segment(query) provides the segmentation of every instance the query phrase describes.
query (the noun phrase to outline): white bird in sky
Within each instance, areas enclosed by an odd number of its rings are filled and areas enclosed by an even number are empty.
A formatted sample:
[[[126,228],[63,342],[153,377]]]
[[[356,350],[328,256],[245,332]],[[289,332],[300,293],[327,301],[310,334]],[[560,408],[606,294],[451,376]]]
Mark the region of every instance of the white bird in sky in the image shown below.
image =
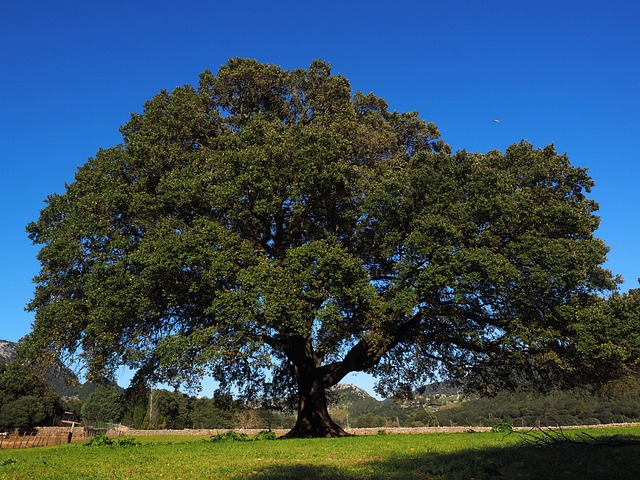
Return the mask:
[[[495,119],[494,118],[493,123],[500,123],[501,121],[499,119]]]

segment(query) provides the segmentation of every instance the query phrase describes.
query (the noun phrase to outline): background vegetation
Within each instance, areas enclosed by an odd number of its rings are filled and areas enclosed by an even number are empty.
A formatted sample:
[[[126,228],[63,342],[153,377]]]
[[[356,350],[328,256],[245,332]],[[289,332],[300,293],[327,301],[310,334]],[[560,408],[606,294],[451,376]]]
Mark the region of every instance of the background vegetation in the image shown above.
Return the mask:
[[[289,429],[295,424],[295,416],[291,409],[266,409],[259,399],[249,403],[235,399],[229,394],[214,392],[210,398],[190,396],[183,393],[161,389],[133,389],[128,391],[113,385],[82,384],[73,379],[65,381],[61,376],[51,375],[45,378],[25,365],[0,359],[0,430],[29,429],[38,425],[50,425],[59,420],[63,411],[71,412],[89,425],[102,426],[107,423],[120,423],[136,429],[230,429],[234,428]],[[525,390],[500,392],[490,397],[464,395],[450,384],[435,384],[421,393],[415,392],[408,397],[379,401],[355,386],[340,385],[329,392],[330,415],[344,428],[459,426],[490,426],[504,422],[516,426],[592,425],[640,421],[640,389],[636,378],[631,376],[597,391],[586,389],[558,390],[543,394]]]

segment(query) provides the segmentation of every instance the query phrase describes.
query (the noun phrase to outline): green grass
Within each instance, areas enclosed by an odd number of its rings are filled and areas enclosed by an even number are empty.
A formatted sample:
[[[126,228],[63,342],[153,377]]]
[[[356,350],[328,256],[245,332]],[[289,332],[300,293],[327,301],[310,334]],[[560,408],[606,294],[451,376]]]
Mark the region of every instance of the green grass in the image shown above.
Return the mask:
[[[522,447],[522,438],[517,434],[505,435],[497,433],[463,433],[459,434],[386,435],[325,439],[211,443],[195,437],[137,437],[142,445],[128,447],[68,445],[0,452],[0,479],[246,479],[413,479],[447,480],[452,479],[632,479],[640,478],[640,444],[613,446],[589,446],[561,443],[543,447]],[[600,440],[616,435],[640,441],[640,427],[588,429],[588,434]],[[576,435],[582,431],[566,431],[567,435]]]

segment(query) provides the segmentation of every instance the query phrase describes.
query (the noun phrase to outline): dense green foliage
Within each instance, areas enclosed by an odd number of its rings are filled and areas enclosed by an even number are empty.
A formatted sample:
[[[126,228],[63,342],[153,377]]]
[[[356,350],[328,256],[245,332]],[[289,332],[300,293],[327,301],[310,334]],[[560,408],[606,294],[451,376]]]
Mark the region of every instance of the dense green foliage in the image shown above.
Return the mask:
[[[584,425],[633,422],[640,421],[640,396],[638,392],[614,395],[593,395],[577,391],[566,391],[543,395],[532,393],[502,393],[490,398],[478,398],[463,402],[452,408],[441,409],[436,412],[438,425],[492,426],[502,422],[521,427],[568,425]]]
[[[61,399],[54,391],[47,386],[45,379],[29,366],[16,361],[5,363],[0,363],[0,431],[14,428],[29,429],[38,425],[51,425],[54,419],[62,413]]]
[[[612,388],[611,381],[628,379],[637,385],[637,380],[640,376],[640,290],[632,290],[623,294],[615,294],[606,299],[601,299],[589,308],[579,311],[579,320],[576,325],[577,335],[577,346],[576,373],[579,378],[581,372],[588,372],[589,378],[581,377],[582,382]]]
[[[262,431],[252,437],[244,433],[240,433],[233,431],[229,431],[224,433],[215,435],[210,437],[210,441],[215,443],[220,442],[244,442],[253,441],[272,440],[276,440],[277,438],[276,434],[271,431]]]
[[[230,429],[238,428],[265,429],[290,429],[295,422],[295,417],[291,413],[287,413],[256,408],[241,401],[232,399],[231,395],[215,392],[212,398],[189,396],[183,393],[162,390],[146,391],[129,397],[126,395],[121,399],[123,412],[121,423],[136,429]]]
[[[81,417],[89,424],[95,424],[95,422],[105,422],[116,423],[120,421],[124,413],[123,393],[119,387],[112,385],[99,385],[83,403],[81,409]]]
[[[110,438],[105,433],[99,433],[94,435],[90,440],[83,444],[84,446],[93,447],[101,447],[105,446],[118,447],[130,447],[142,445],[131,437]]]
[[[34,426],[53,425],[62,418],[62,412],[70,412],[76,420],[81,420],[85,425],[97,428],[109,428],[112,423],[120,423],[135,429],[232,429],[236,428],[265,429],[289,429],[295,424],[295,417],[291,411],[273,411],[259,408],[234,399],[228,394],[214,394],[213,398],[189,396],[183,393],[164,390],[154,390],[151,396],[148,391],[137,391],[135,396],[118,387],[107,385],[93,386],[94,392],[86,399],[75,397],[59,397],[55,391],[40,383],[37,376],[32,376],[25,370],[11,381],[0,372],[0,431],[16,428],[28,429]]]
[[[637,385],[626,384],[606,392],[595,392],[588,390],[578,390],[556,391],[544,394],[533,391],[500,392],[492,397],[466,396],[454,393],[433,393],[415,397],[411,400],[387,400],[380,402],[370,398],[350,405],[343,403],[332,405],[332,415],[342,426],[346,426],[346,416],[350,427],[372,428],[385,427],[481,426],[490,427],[502,422],[521,427],[603,424],[640,421],[640,391]],[[339,409],[340,416],[335,415],[335,408]]]
[[[295,435],[341,434],[327,414],[325,392],[352,371],[367,370],[378,377],[380,393],[403,391],[437,376],[458,376],[473,370],[477,388],[520,382],[527,375],[542,385],[560,384],[566,356],[573,348],[575,309],[615,284],[609,273],[601,268],[608,248],[592,235],[598,225],[595,202],[586,197],[593,183],[584,169],[575,167],[551,145],[540,150],[525,142],[485,154],[452,151],[439,138],[438,128],[415,114],[390,111],[384,99],[354,91],[344,77],[332,75],[328,64],[316,60],[308,69],[287,71],[251,60],[233,59],[214,74],[205,70],[197,88],[186,86],[158,94],[122,128],[123,144],[99,152],[82,167],[62,194],[51,195],[38,220],[28,226],[29,236],[40,248],[41,269],[30,309],[36,313],[28,344],[34,357],[74,355],[87,364],[90,378],[109,378],[122,363],[137,371],[135,382],[158,380],[190,385],[208,372],[226,389],[234,387],[248,399],[262,393],[279,400],[296,393],[300,410]]]

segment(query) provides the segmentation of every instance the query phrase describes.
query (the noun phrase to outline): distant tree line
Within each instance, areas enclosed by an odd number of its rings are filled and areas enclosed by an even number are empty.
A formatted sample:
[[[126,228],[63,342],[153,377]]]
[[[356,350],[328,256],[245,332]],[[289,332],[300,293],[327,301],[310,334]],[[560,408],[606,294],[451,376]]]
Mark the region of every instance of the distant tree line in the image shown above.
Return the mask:
[[[129,392],[113,385],[101,385],[94,390],[85,401],[80,401],[76,398],[65,401],[66,407],[89,424],[120,423],[136,429],[186,429],[281,428],[290,428],[296,421],[292,413],[275,412],[249,405],[234,399],[231,395],[214,392],[213,398],[190,396],[180,392],[158,389]]]
[[[477,397],[439,407],[413,407],[405,408],[401,404],[383,403],[378,409],[350,417],[350,427],[394,427],[463,426],[491,426],[502,422],[524,427],[566,425],[591,425],[613,423],[635,422],[640,421],[640,391],[636,388],[630,390],[609,392],[596,394],[582,390],[556,391],[546,394],[527,392],[502,392],[492,397]]]
[[[592,395],[579,391],[560,391],[545,395],[526,393],[501,393],[492,398],[480,398],[460,404],[459,408],[446,409],[436,412],[441,425],[466,425],[489,426],[499,423],[509,423],[515,426],[542,426],[600,424],[638,421],[640,417],[640,394],[634,393],[611,395]]]
[[[16,429],[29,430],[37,426],[53,426],[62,418],[64,412],[69,412],[86,424],[100,426],[110,423],[121,423],[136,429],[190,429],[277,428],[290,429],[296,421],[293,413],[274,412],[248,405],[233,399],[231,395],[215,393],[212,398],[189,396],[185,394],[161,389],[140,389],[128,391],[116,385],[104,384],[71,385],[58,377],[53,383],[56,387],[63,386],[63,393],[80,393],[84,398],[77,395],[65,397],[51,387],[43,374],[18,361],[6,362],[0,358],[0,432]]]

